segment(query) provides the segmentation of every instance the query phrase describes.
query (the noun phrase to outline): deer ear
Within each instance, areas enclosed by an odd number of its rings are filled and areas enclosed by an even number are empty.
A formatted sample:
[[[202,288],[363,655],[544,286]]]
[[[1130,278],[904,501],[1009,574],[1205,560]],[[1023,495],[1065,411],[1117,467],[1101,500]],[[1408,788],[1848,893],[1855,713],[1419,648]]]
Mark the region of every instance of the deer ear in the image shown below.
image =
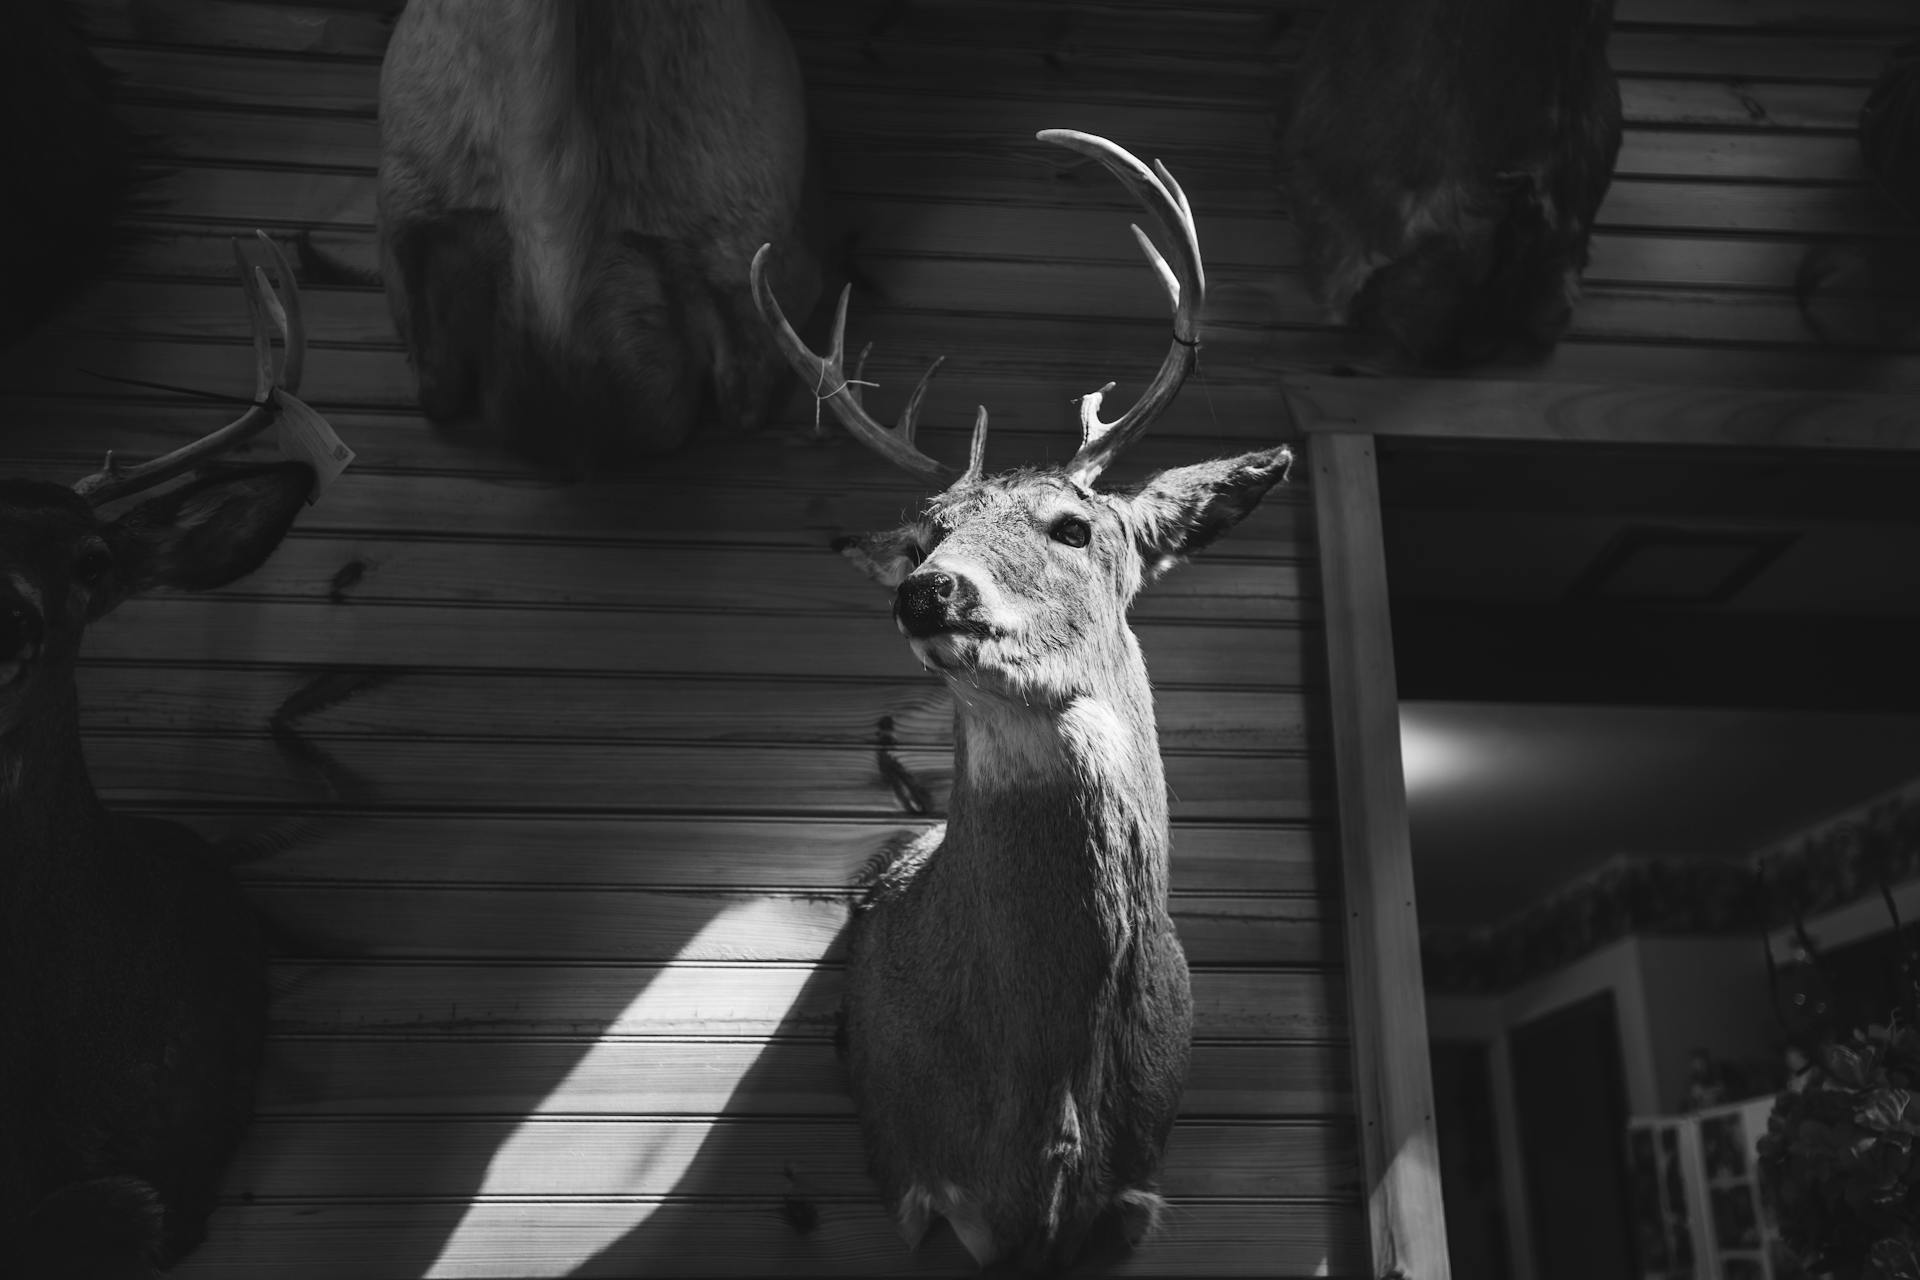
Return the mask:
[[[889,531],[836,538],[832,544],[833,549],[881,586],[889,590],[896,588],[922,561],[924,553],[916,526],[908,525]]]
[[[1181,558],[1202,549],[1235,526],[1255,508],[1270,488],[1286,478],[1293,459],[1290,449],[1282,447],[1165,471],[1151,478],[1140,490],[1126,498],[1130,523],[1148,579],[1157,577]]]
[[[300,461],[219,470],[142,502],[114,521],[118,578],[126,595],[158,586],[198,592],[221,587],[257,569],[281,541],[311,489],[315,472]]]

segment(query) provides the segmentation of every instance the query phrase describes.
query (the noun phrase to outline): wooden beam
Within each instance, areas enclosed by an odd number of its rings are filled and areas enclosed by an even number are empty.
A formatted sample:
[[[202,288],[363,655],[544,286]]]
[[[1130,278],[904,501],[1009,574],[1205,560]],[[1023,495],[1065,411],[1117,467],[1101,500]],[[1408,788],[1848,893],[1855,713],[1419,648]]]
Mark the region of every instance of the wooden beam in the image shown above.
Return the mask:
[[[1289,374],[1288,391],[1296,422],[1308,433],[1357,433],[1366,435],[1627,444],[1735,446],[1777,448],[1920,450],[1920,395],[1815,390],[1772,390],[1686,385],[1586,384],[1469,378],[1402,378]],[[1862,355],[1856,386],[1873,386],[1873,360]]]
[[[1319,537],[1343,872],[1350,1015],[1374,1276],[1420,1280],[1449,1280],[1411,853],[1406,812],[1381,516],[1372,439],[1362,434],[1311,437],[1308,450]]]

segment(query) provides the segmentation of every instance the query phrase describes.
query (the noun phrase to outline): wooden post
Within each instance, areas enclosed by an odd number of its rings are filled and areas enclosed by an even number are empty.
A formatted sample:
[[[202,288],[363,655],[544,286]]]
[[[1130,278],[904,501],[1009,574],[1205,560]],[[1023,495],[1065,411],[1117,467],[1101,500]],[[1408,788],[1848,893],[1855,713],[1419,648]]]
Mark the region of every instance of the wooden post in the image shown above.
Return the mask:
[[[1405,796],[1379,496],[1372,435],[1359,434],[1311,435],[1308,448],[1319,544],[1345,899],[1345,938],[1363,1170],[1367,1187],[1373,1276],[1413,1280],[1450,1280],[1433,1109],[1427,1025]]]

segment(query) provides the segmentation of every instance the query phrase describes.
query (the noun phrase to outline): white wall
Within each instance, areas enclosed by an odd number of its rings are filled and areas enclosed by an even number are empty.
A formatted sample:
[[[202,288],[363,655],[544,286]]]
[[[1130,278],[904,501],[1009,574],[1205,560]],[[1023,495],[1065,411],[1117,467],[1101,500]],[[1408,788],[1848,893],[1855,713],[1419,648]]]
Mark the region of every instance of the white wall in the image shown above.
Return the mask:
[[[1508,1036],[1511,1029],[1603,991],[1612,992],[1621,1047],[1623,1081],[1631,1116],[1674,1112],[1685,1086],[1689,1058],[1694,1047],[1705,1047],[1717,1057],[1742,1060],[1765,1055],[1774,1025],[1769,1007],[1764,956],[1758,938],[1625,938],[1501,996],[1434,996],[1427,1000],[1430,1038],[1488,1044],[1495,1125],[1515,1280],[1535,1280]]]
[[[1894,923],[1879,892],[1870,892],[1867,897],[1807,920],[1807,930],[1817,947],[1833,948],[1890,931]],[[1902,924],[1920,920],[1920,878],[1892,887],[1891,891]],[[1795,938],[1791,927],[1775,930],[1769,937],[1769,944],[1777,961],[1784,963],[1791,958]]]
[[[1646,938],[1640,940],[1645,1036],[1652,1063],[1654,1089],[1651,1108],[1634,1107],[1636,1115],[1678,1111],[1686,1088],[1691,1051],[1705,1047],[1715,1059],[1740,1063],[1765,1061],[1778,1055],[1779,1024],[1771,1007],[1763,944],[1758,936],[1738,938]]]

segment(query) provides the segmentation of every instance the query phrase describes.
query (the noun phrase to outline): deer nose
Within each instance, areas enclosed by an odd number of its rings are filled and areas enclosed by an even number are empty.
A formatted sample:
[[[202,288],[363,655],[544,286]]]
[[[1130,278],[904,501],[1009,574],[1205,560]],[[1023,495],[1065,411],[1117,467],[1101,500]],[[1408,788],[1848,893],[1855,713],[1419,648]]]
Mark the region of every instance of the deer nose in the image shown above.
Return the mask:
[[[913,573],[901,583],[896,594],[896,617],[907,634],[915,638],[926,638],[946,629],[949,624],[949,607],[959,585],[954,576],[941,570]]]

